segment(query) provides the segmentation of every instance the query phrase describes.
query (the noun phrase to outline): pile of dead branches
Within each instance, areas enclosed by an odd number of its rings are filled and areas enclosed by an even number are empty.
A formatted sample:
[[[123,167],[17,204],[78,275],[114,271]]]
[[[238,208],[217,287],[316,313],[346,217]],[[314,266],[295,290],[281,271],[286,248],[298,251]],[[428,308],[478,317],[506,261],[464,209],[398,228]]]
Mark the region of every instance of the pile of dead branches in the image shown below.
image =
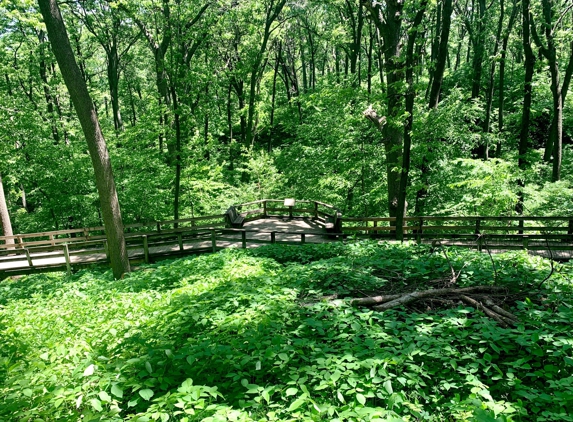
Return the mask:
[[[496,303],[494,297],[499,298],[500,296],[507,297],[507,288],[496,286],[476,286],[476,287],[454,288],[456,287],[424,290],[387,295],[370,296],[363,298],[358,298],[350,300],[353,306],[365,306],[377,311],[384,311],[395,307],[408,305],[418,301],[436,301],[443,304],[452,305],[463,303],[480,310],[493,319],[501,326],[506,327],[514,325],[518,322],[518,318],[510,312],[504,309]]]
[[[496,321],[502,327],[514,326],[518,321],[517,316],[505,309],[526,297],[523,293],[510,293],[506,287],[486,285],[470,287],[461,287],[457,284],[464,267],[456,272],[445,249],[441,249],[450,267],[451,274],[447,277],[428,282],[428,284],[438,284],[434,288],[400,292],[386,292],[391,294],[369,294],[364,297],[351,299],[351,305],[368,307],[377,311],[384,311],[395,307],[406,306],[422,312],[429,311],[436,308],[453,307],[465,304],[479,310]],[[499,277],[491,253],[487,250],[491,259],[495,280]],[[538,289],[550,278],[554,271],[553,264],[551,260],[551,272],[537,287]]]

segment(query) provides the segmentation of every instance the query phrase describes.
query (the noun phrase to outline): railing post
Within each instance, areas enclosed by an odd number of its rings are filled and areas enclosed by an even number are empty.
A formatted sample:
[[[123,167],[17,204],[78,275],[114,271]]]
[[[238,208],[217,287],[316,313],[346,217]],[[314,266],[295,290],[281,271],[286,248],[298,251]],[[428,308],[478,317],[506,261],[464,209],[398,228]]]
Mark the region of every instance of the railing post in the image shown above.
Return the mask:
[[[523,236],[523,247],[524,249],[528,249],[529,240],[528,236]]]
[[[377,220],[374,220],[373,223],[373,228],[376,230],[373,230],[373,234],[376,236],[378,233],[378,231],[376,229],[378,225],[377,222],[378,224]]]
[[[160,222],[157,222],[156,225],[158,234],[159,233],[161,232],[161,226]]]
[[[212,252],[217,252],[216,235],[215,230],[213,229],[211,229],[211,238],[212,248]]]
[[[33,267],[33,265],[31,257],[28,249],[26,248],[24,249],[27,260],[30,267]]]
[[[106,258],[109,263],[110,259],[109,253],[109,249],[108,245],[107,240],[104,240],[103,242],[104,250],[106,257]]]
[[[572,241],[573,239],[573,219],[568,221],[570,222],[569,223],[568,234],[572,236]]]
[[[69,248],[67,243],[64,243],[63,246],[64,255],[66,264],[66,270],[68,275],[71,275],[71,264],[69,252]]]
[[[305,244],[306,242],[306,240],[305,233],[301,233],[301,244]]]
[[[318,218],[318,204],[315,200],[314,202],[314,217],[317,218]]]
[[[267,206],[267,202],[265,199],[263,202],[263,212],[264,218],[267,218],[268,217]]]
[[[182,237],[182,233],[178,233],[178,238],[179,250],[182,251],[184,250]]]
[[[147,235],[143,235],[143,243],[144,255],[144,259],[145,263],[149,263],[149,254],[148,237]]]
[[[54,236],[55,235],[51,234],[50,233],[49,238],[51,246],[55,246],[54,237]]]
[[[483,235],[479,234],[476,236],[478,236],[477,240],[478,252],[482,252],[483,246]]]
[[[478,218],[477,220],[476,218],[475,234],[478,235],[481,233],[480,230],[481,220]]]
[[[271,244],[275,244],[276,242],[276,234],[273,230],[273,232],[271,232]]]
[[[241,240],[242,248],[245,249],[246,249],[247,245],[246,238],[246,232],[247,231],[243,230],[241,232]]]
[[[424,220],[420,216],[419,221],[419,228],[417,232],[417,243],[420,244],[421,244],[422,240],[422,236]]]

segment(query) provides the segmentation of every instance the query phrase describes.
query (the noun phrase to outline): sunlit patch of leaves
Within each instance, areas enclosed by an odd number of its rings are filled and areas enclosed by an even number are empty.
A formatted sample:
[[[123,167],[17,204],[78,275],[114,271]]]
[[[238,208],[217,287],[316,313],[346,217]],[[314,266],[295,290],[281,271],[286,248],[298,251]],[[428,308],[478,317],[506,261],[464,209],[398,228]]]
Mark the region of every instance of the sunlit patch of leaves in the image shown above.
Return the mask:
[[[114,281],[109,272],[95,269],[68,276],[61,274],[38,275],[0,282],[0,421],[27,420],[143,421],[244,420],[500,420],[573,420],[573,343],[569,332],[573,316],[571,296],[572,264],[557,265],[554,276],[544,285],[541,298],[524,299],[512,311],[523,321],[514,328],[506,330],[473,309],[460,306],[424,314],[398,309],[381,313],[351,307],[345,299],[334,301],[320,299],[335,292],[341,297],[384,288],[431,287],[431,282],[451,270],[442,252],[424,246],[364,242],[344,245],[339,243],[293,248],[276,246],[249,251],[232,250],[144,266],[122,280]],[[498,277],[496,282],[527,290],[545,278],[550,268],[547,261],[521,252],[494,256]],[[465,250],[448,250],[452,266],[463,271],[462,285],[493,284],[494,273],[489,256]]]

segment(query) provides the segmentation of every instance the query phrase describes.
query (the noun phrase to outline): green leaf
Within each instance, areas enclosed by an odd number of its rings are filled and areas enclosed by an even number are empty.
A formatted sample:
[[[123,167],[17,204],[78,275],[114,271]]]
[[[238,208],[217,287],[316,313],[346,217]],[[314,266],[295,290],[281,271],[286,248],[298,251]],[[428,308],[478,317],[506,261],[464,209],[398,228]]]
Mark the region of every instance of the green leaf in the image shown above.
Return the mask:
[[[152,374],[153,370],[152,371],[152,367],[149,361],[146,361],[145,363],[145,367],[149,374]]]
[[[93,374],[95,371],[95,365],[93,364],[91,364],[84,370],[83,375],[84,377],[93,375]]]
[[[383,384],[383,386],[388,393],[389,394],[393,394],[393,390],[391,380],[386,380]]]
[[[100,412],[104,411],[103,410],[100,400],[96,398],[94,398],[90,400],[91,407],[92,406],[96,411]]]
[[[154,393],[151,389],[144,389],[139,391],[139,395],[145,400],[148,401],[153,397]]]
[[[357,401],[362,405],[365,405],[366,401],[366,399],[364,395],[360,393],[357,393],[356,396]]]
[[[111,402],[112,398],[111,397],[108,393],[104,391],[100,391],[98,395],[101,400],[101,401],[106,402]]]
[[[123,398],[123,391],[117,384],[113,384],[111,389],[111,393],[115,396],[119,398]]]
[[[288,409],[289,412],[291,412],[297,409],[303,405],[306,401],[306,397],[303,395],[292,403],[291,404]]]
[[[286,390],[286,396],[292,396],[297,394],[298,390],[297,388],[291,387]]]

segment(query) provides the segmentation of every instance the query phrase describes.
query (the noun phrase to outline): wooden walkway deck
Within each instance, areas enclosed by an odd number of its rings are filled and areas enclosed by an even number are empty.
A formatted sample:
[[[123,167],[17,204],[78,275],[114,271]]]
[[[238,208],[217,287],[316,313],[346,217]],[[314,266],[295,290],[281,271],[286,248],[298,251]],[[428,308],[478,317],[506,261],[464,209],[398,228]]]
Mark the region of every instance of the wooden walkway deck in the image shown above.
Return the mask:
[[[130,261],[147,262],[157,259],[203,252],[211,252],[230,247],[247,248],[273,243],[292,244],[317,243],[337,241],[347,238],[374,238],[392,241],[396,228],[394,218],[382,217],[346,218],[333,206],[316,201],[295,201],[261,200],[232,207],[224,214],[177,220],[141,223],[126,226],[126,244]],[[404,219],[404,237],[417,242],[467,247],[494,253],[509,250],[526,249],[531,253],[559,260],[573,259],[573,217],[433,217],[409,217]],[[81,267],[108,262],[106,239],[103,227],[86,228],[0,237],[0,279],[10,275],[59,270],[71,271]],[[12,240],[16,244],[7,244],[5,240]]]

